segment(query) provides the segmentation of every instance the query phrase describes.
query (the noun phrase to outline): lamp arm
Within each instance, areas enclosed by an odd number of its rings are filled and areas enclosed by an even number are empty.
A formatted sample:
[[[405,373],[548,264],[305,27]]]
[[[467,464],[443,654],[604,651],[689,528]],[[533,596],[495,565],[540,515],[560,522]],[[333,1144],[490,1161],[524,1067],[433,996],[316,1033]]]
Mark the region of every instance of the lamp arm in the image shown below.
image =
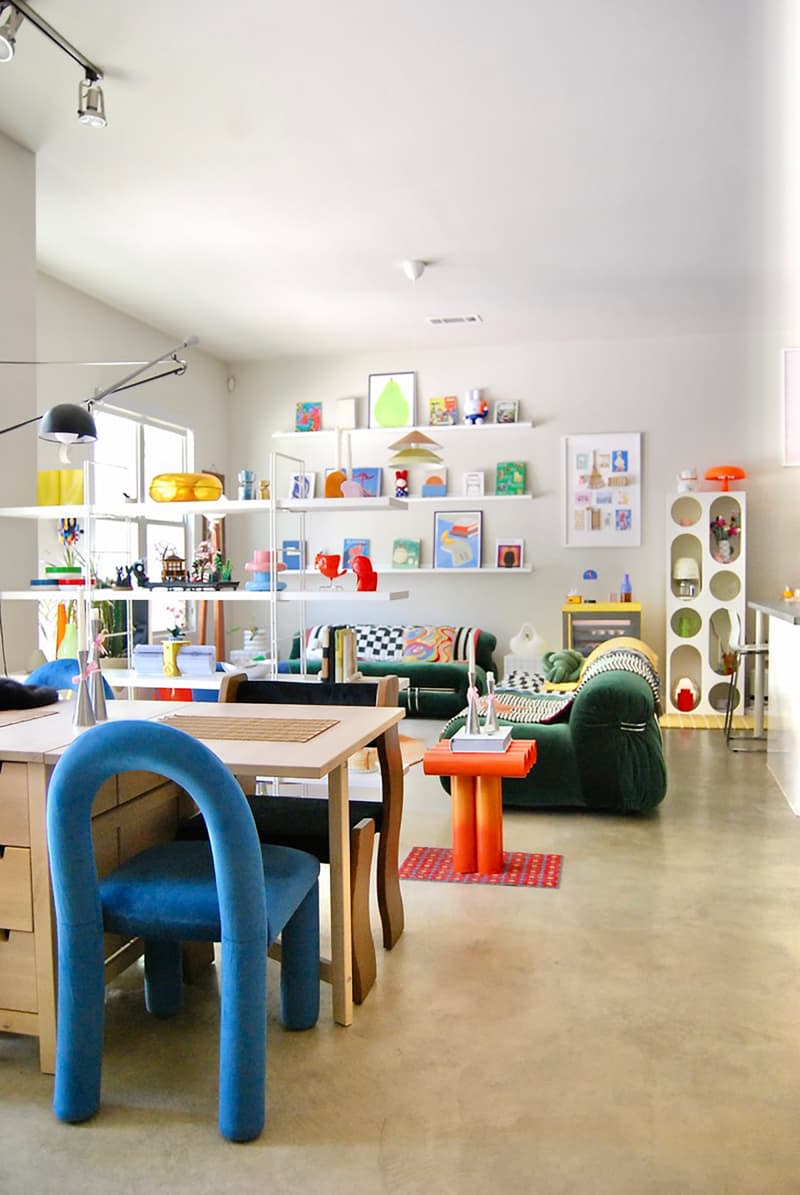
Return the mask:
[[[106,397],[121,389],[125,388],[128,384],[147,370],[164,361],[175,358],[176,353],[182,349],[192,347],[198,343],[198,336],[191,336],[173,348],[161,354],[152,360],[139,367],[118,381],[95,393],[91,401],[96,403],[101,401]],[[182,372],[177,370],[172,372]]]

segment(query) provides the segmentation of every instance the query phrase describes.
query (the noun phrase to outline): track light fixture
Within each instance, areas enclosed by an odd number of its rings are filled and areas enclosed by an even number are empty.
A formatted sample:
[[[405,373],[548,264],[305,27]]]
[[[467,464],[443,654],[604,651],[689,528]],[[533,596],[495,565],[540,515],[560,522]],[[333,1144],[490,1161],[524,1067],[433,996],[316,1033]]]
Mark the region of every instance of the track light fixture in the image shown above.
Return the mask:
[[[24,18],[9,2],[0,2],[0,19],[5,18],[0,25],[0,62],[10,61],[14,56],[16,34]]]
[[[24,19],[33,25],[55,45],[83,68],[86,75],[79,88],[78,117],[81,123],[93,127],[103,127],[107,125],[103,92],[100,84],[103,78],[103,71],[88,59],[42,17],[24,0],[0,0],[0,22],[7,9],[10,15],[0,25],[0,63],[10,61],[14,54],[16,33]]]

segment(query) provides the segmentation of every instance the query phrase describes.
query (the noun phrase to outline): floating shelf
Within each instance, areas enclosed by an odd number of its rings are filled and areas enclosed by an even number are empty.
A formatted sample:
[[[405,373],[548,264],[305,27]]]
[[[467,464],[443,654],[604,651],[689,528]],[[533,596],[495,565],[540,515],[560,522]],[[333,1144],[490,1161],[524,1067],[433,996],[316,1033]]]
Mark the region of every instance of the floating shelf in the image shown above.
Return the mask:
[[[434,425],[415,423],[411,425],[416,429],[432,435],[468,432],[476,435],[488,430],[508,430],[516,428],[531,428],[535,425],[530,421],[518,421],[514,423],[486,423],[474,426],[469,423]],[[336,429],[324,428],[319,431],[300,432],[296,431],[272,431],[273,438],[305,439],[310,441],[318,437],[332,437],[336,435]],[[404,430],[403,428],[365,428],[341,429],[343,433],[364,435],[386,434],[395,436]]]

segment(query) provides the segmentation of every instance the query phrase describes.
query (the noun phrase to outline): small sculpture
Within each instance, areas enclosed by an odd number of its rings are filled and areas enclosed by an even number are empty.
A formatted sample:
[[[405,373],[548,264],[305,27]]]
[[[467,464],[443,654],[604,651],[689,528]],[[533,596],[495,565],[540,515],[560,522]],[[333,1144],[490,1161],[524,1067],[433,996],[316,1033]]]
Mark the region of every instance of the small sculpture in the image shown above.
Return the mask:
[[[400,498],[406,498],[408,495],[408,469],[395,469],[395,497]]]
[[[255,591],[266,591],[272,589],[271,574],[273,570],[277,572],[284,571],[287,566],[281,561],[273,560],[273,555],[270,551],[262,549],[255,549],[253,555],[253,560],[245,563],[245,570],[253,573],[253,579],[245,583],[245,589]],[[282,590],[286,588],[286,583],[278,580],[275,585],[276,590]]]
[[[378,575],[375,571],[369,556],[360,554],[352,558],[350,568],[357,578],[356,591],[373,591],[377,590]]]
[[[488,415],[488,403],[481,396],[479,389],[473,389],[466,392],[464,403],[464,421],[473,425],[485,423]]]
[[[485,718],[483,728],[483,732],[487,734],[495,734],[499,729],[497,721],[495,699],[495,680],[494,673],[490,671],[487,674],[487,698]]]
[[[465,734],[478,736],[481,732],[478,704],[479,697],[474,668],[470,665],[468,673],[468,684],[467,699],[468,703],[467,718],[465,728]]]
[[[329,585],[321,588],[342,588],[334,586],[333,581],[339,577],[345,575],[346,570],[340,570],[341,555],[337,554],[325,553],[319,552],[315,558],[315,566],[325,578],[329,581]]]

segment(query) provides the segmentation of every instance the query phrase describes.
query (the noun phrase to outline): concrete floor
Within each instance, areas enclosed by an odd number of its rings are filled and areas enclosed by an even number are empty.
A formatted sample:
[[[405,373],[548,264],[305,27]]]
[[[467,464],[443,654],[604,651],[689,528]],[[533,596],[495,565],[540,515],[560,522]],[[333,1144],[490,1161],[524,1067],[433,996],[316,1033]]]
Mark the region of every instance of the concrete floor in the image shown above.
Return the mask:
[[[417,1193],[533,1192],[549,1195],[790,1195],[800,1191],[800,826],[766,769],[765,756],[726,753],[719,732],[666,730],[670,791],[658,812],[640,819],[580,814],[508,813],[505,846],[564,854],[562,885],[556,892],[404,883],[407,930],[393,953],[379,952],[378,983],[348,1030],[331,1024],[329,988],[323,986],[321,1023],[307,1034],[286,1034],[277,1022],[275,964],[271,962],[268,1123],[262,1138],[244,1147],[227,1144],[216,1130],[216,976],[189,990],[186,1013],[171,1023],[153,1023],[144,1012],[137,968],[109,991],[102,1111],[84,1127],[59,1125],[50,1111],[51,1080],[39,1073],[33,1041],[0,1034],[0,1189],[3,1195],[138,1192]],[[409,778],[402,848],[449,843],[448,804],[443,791],[417,768]],[[408,722],[403,730],[432,736],[435,724]]]

